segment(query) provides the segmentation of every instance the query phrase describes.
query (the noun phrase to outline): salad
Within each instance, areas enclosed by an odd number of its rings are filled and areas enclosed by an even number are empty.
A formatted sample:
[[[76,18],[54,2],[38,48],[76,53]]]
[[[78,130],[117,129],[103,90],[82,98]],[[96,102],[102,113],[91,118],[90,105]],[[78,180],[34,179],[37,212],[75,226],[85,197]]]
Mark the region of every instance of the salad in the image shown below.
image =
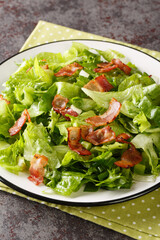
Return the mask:
[[[97,49],[92,49],[81,43],[73,42],[71,48],[62,54],[58,53],[43,52],[28,60],[24,59],[17,69],[4,84],[5,88],[0,95],[0,166],[13,173],[28,172],[28,180],[37,185],[44,184],[56,193],[68,196],[77,191],[82,187],[85,192],[94,192],[100,189],[108,190],[129,189],[137,181],[153,181],[160,174],[160,85],[157,84],[152,76],[140,71],[133,63],[129,62],[123,54],[113,50],[102,51]]]

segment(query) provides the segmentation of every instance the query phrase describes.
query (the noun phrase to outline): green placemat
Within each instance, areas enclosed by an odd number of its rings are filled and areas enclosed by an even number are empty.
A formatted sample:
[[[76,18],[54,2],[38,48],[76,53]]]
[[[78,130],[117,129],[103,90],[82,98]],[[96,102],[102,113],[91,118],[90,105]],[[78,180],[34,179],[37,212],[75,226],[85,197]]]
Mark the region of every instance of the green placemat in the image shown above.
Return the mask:
[[[78,207],[64,206],[40,201],[24,195],[0,183],[0,190],[1,190],[27,198],[29,200],[35,201],[48,206],[57,208],[70,214],[75,215],[87,220],[122,233],[132,237],[136,239],[151,240],[160,240],[160,188],[146,195],[133,200],[122,203],[112,205],[96,207]],[[46,22],[40,21],[23,46],[21,51],[28,48],[45,43],[61,40],[70,39],[90,39],[103,40],[120,43],[129,46],[139,49],[153,56],[158,59],[160,59],[160,52],[158,52],[142,48],[110,39],[88,33],[83,32],[69,28]]]

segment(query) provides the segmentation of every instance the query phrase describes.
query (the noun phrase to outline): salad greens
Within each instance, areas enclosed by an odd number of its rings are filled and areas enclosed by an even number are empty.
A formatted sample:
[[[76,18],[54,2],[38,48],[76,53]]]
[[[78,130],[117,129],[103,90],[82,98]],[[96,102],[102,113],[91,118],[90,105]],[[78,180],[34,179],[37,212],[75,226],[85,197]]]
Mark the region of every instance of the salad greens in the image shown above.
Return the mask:
[[[67,196],[74,192],[79,190],[83,185],[85,191],[98,191],[99,189],[114,190],[124,188],[130,188],[136,179],[139,181],[155,178],[159,175],[160,171],[160,86],[155,82],[153,78],[146,73],[142,73],[135,65],[127,61],[124,55],[116,51],[112,50],[100,51],[102,50],[92,49],[80,43],[73,42],[71,48],[63,54],[46,52],[40,53],[33,58],[23,61],[19,66],[16,72],[12,74],[5,84],[5,89],[2,93],[3,99],[0,99],[0,165],[10,171],[17,174],[21,171],[29,171],[32,160],[35,154],[43,155],[48,158],[48,162],[44,169],[43,183],[57,193]],[[81,138],[80,142],[83,147],[92,153],[88,156],[79,154],[68,146],[68,128],[73,127],[79,127],[82,125],[90,125],[84,120],[97,115],[102,115],[108,108],[112,97],[120,102],[121,106],[120,112],[114,121],[108,124],[115,133],[116,136],[123,133],[128,133],[131,137],[131,141],[142,156],[142,161],[134,166],[129,168],[123,168],[116,165],[115,162],[120,160],[122,155],[131,146],[125,142],[110,141],[97,146],[86,140]],[[110,62],[114,58],[126,63],[131,69],[130,74],[126,74],[122,69],[116,68],[103,74],[114,88],[107,92],[94,91],[83,86],[103,73],[93,71],[98,64],[105,61]],[[73,116],[68,113],[69,121],[59,112],[54,111],[52,104],[54,98],[57,94],[68,99],[67,106],[77,112],[77,116]],[[20,117],[22,113],[26,108],[32,120],[24,124],[20,132],[12,136],[9,134],[9,130]],[[75,62],[83,66],[83,70],[78,70],[73,74],[69,76],[62,76],[56,77],[56,73],[62,68]]]

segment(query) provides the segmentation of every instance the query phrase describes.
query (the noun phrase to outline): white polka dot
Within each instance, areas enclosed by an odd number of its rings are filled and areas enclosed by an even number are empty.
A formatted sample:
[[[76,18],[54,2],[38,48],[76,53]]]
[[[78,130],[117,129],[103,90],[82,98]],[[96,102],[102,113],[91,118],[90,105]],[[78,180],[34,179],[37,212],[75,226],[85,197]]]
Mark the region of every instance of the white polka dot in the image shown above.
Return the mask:
[[[122,206],[122,209],[125,209],[125,206]]]
[[[41,32],[40,28],[39,30],[38,28],[38,32]]]
[[[45,25],[45,22],[42,22],[42,25]]]
[[[135,225],[136,223],[137,222],[133,222],[131,223]]]
[[[2,190],[1,186],[0,189],[1,190]]]
[[[82,213],[84,212],[80,210],[79,212]]]
[[[30,197],[27,197],[28,200],[30,200]]]
[[[55,41],[57,41],[57,39],[52,40]]]
[[[50,28],[46,28],[47,32],[49,29]]]
[[[44,35],[40,36],[43,38],[46,36]]]
[[[58,30],[58,34],[61,34],[63,32],[59,31]]]
[[[112,209],[112,212],[115,212],[115,209]]]
[[[97,219],[97,216],[94,216],[94,219]]]
[[[151,230],[153,228],[149,226],[148,229]]]
[[[45,43],[48,43],[48,41],[45,41]]]
[[[157,204],[157,207],[160,207],[160,204]]]
[[[130,214],[127,214],[127,217],[130,217]]]
[[[62,37],[62,40],[65,40],[65,37]]]
[[[153,219],[157,218],[155,217],[157,216],[152,216]]]
[[[12,194],[16,194],[15,190],[14,192],[13,190]]]
[[[102,214],[105,214],[105,211],[102,211]]]
[[[147,207],[147,211],[150,211],[152,209],[148,208]]]
[[[91,36],[90,35],[90,39],[93,39],[95,37]]]
[[[157,225],[160,226],[160,223]]]
[[[70,30],[71,29],[66,29],[66,32],[69,32]]]
[[[137,214],[140,214],[142,212],[138,211],[137,210]]]
[[[36,37],[33,37],[33,39],[36,39]]]
[[[143,222],[147,221],[145,220],[147,219],[142,219]]]
[[[32,45],[30,44],[27,46],[32,47]]]
[[[133,206],[136,204],[134,203],[130,204]]]
[[[70,35],[70,38],[74,37],[72,36],[74,35]]]
[[[51,36],[54,34],[52,33],[48,34]]]
[[[58,28],[59,27],[55,25],[54,28]]]
[[[138,236],[138,239],[141,239],[142,237],[143,236]]]
[[[40,43],[37,43],[37,45],[40,45]]]
[[[83,34],[80,32],[78,32],[79,37],[81,35]]]
[[[44,200],[43,202],[42,200],[41,204],[45,204]]]
[[[146,202],[144,201],[146,200],[141,200],[142,203]]]
[[[156,197],[151,197],[152,200],[156,199],[154,198]]]
[[[90,207],[86,207],[89,209],[90,209]]]
[[[124,229],[123,228],[123,232],[126,232],[128,230]]]
[[[113,224],[110,222],[107,224],[111,226]]]
[[[119,217],[118,215],[117,219],[121,219],[120,215]]]
[[[159,191],[159,189],[154,190],[157,191]]]

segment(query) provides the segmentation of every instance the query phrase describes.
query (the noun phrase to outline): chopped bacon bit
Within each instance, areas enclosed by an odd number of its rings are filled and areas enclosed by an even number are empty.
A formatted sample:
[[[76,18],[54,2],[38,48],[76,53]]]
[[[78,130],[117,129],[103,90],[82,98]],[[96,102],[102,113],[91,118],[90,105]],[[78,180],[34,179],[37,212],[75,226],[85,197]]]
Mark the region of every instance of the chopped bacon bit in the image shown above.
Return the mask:
[[[123,153],[121,157],[121,160],[114,162],[114,164],[120,167],[124,168],[128,168],[132,167],[142,161],[142,156],[138,150],[136,149],[134,145],[130,143],[131,144],[130,148]]]
[[[44,168],[47,164],[48,162],[48,158],[43,155],[35,154],[30,163],[30,166],[29,171],[31,175],[27,178],[31,181],[35,183],[35,185],[38,185],[42,183],[43,181],[44,174],[45,172]]]
[[[66,114],[68,114],[72,116],[77,117],[78,115],[78,113],[70,108],[69,107],[63,110],[60,110],[59,113],[64,116],[66,120],[70,121],[70,117],[67,117]]]
[[[62,68],[56,73],[54,74],[56,77],[67,76],[71,76],[78,70],[80,70],[84,68],[79,64],[75,62],[73,63],[68,65]]]
[[[112,70],[118,67],[118,65],[116,64],[114,64],[113,59],[110,63],[106,62],[104,62],[97,64],[98,68],[96,68],[92,71],[102,73],[111,71]]]
[[[85,86],[84,84],[84,88],[86,88],[94,91],[105,92],[110,91],[113,87],[109,82],[105,76],[106,75],[101,75],[95,78],[96,79],[89,81]]]
[[[117,65],[118,65],[118,68],[122,70],[125,74],[129,75],[131,70],[131,68],[127,65],[120,61],[120,59],[113,59],[112,62]]]
[[[10,101],[7,100],[3,98],[3,97],[0,93],[0,101],[3,100],[8,104],[10,104]]]
[[[26,72],[27,73],[33,68],[31,67],[27,69]]]
[[[68,130],[68,145],[70,149],[76,152],[81,155],[91,155],[91,152],[84,148],[80,142],[79,144],[79,142],[81,138],[81,129],[78,127],[70,127],[66,130]]]
[[[129,143],[125,140],[127,140],[132,137],[128,134],[126,133],[122,133],[120,134],[116,137],[116,141],[118,142],[125,143]]]
[[[87,135],[88,135],[94,131],[94,130],[93,126],[89,125],[82,125],[80,126],[81,132],[81,136],[84,140],[88,140],[86,139]]]
[[[103,115],[95,116],[89,118],[85,120],[86,122],[91,124],[97,127],[100,126],[102,126],[112,122],[118,115],[120,111],[121,105],[122,104],[115,99],[113,97],[109,104],[109,108]]]
[[[16,135],[18,132],[19,134],[19,132],[25,123],[28,118],[28,122],[31,122],[31,119],[27,109],[26,109],[22,112],[21,116],[9,130],[10,136]]]
[[[67,109],[66,106],[69,100],[67,98],[63,97],[62,96],[57,94],[56,96],[55,94],[54,100],[52,102],[53,109],[58,113],[65,117],[67,119],[65,120],[70,120],[70,118],[65,115],[68,114],[72,116],[77,117],[78,115],[78,113],[70,108],[68,107]]]
[[[41,68],[45,70],[48,69],[49,69],[48,64],[44,64],[46,65],[42,65]]]
[[[109,127],[111,126],[107,126],[103,128],[90,133],[86,136],[86,140],[95,145],[99,145],[104,143],[109,142],[113,140],[115,140],[116,136],[114,131]]]
[[[55,94],[54,100],[53,98],[52,105],[54,110],[57,111],[65,109],[67,104],[69,100],[66,98],[58,94],[56,96]]]
[[[46,59],[43,59],[40,61],[45,62],[46,62]]]
[[[131,69],[130,67],[125,64],[119,59],[112,59],[112,61],[108,63],[106,61],[106,63],[104,62],[97,64],[98,68],[95,68],[94,71],[96,72],[105,73],[103,72],[108,72],[116,68],[117,68],[121,69],[124,73],[128,75],[130,73]]]

